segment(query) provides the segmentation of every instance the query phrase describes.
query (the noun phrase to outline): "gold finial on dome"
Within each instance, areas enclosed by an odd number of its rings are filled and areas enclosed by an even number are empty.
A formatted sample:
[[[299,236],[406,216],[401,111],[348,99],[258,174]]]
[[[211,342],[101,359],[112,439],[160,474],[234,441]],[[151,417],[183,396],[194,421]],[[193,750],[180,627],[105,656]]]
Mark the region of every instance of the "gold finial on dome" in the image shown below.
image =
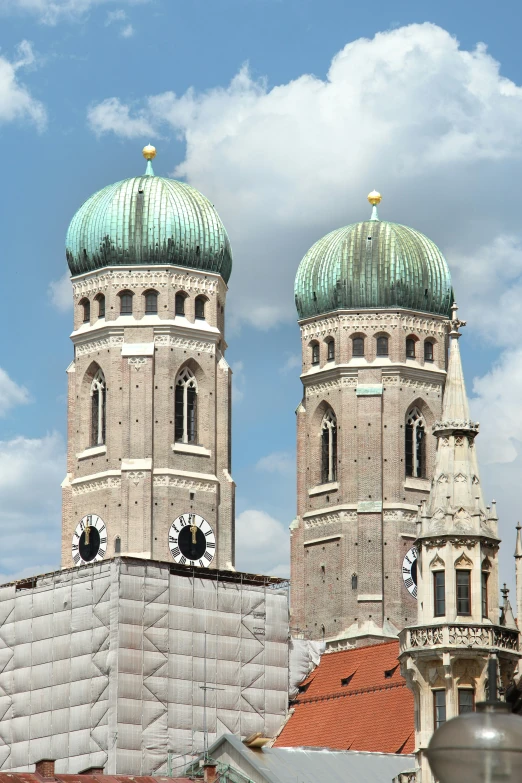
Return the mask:
[[[382,198],[381,194],[375,190],[373,190],[368,194],[367,198],[371,205],[374,206],[378,205],[381,202]]]
[[[148,161],[149,161],[153,160],[156,156],[157,152],[155,147],[149,144],[143,148],[142,153],[144,158]]]

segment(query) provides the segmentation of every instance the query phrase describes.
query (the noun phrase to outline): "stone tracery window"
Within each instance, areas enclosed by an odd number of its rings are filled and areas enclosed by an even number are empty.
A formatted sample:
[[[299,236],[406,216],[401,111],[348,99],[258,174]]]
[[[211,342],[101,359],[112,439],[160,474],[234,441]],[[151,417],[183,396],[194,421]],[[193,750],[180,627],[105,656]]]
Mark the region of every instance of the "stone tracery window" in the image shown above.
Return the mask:
[[[321,430],[321,443],[322,447],[321,460],[321,483],[327,483],[336,481],[337,477],[337,425],[336,416],[331,408],[325,414],[322,421]]]
[[[417,407],[413,407],[409,412],[406,419],[405,438],[405,452],[406,476],[426,478],[426,431],[424,419],[421,413]]]
[[[176,381],[175,396],[175,440],[179,442],[188,443],[197,443],[197,384],[195,376],[188,367],[184,367],[179,374]]]
[[[98,369],[92,380],[90,389],[91,403],[91,447],[105,444],[106,416],[106,385],[104,375],[101,369]]]

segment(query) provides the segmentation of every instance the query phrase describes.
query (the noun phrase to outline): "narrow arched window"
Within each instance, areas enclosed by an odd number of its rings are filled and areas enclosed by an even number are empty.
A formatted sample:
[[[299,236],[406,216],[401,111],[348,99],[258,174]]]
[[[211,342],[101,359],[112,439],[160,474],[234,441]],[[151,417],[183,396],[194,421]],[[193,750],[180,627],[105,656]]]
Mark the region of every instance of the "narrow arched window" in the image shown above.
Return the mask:
[[[96,301],[98,305],[98,315],[97,313],[98,318],[104,318],[105,316],[105,296],[102,294],[98,294],[95,298]]]
[[[145,292],[144,296],[145,298],[145,314],[158,314],[158,291],[150,290]]]
[[[124,291],[119,293],[120,301],[120,315],[132,315],[133,311],[133,293],[130,291]]]
[[[415,359],[416,354],[415,347],[415,339],[411,338],[407,338],[406,341],[406,357],[411,359]]]
[[[205,320],[205,306],[206,300],[204,296],[198,296],[195,300],[195,318],[201,320]]]
[[[106,406],[106,385],[104,376],[102,370],[98,369],[91,383],[90,391],[91,401],[91,447],[105,444]]]
[[[355,357],[364,357],[364,337],[354,337],[352,340],[352,355]]]
[[[90,303],[89,299],[82,299],[80,303],[82,307],[83,313],[82,317],[84,323],[90,322]]]
[[[322,472],[321,479],[322,483],[326,483],[335,481],[337,476],[337,424],[335,414],[330,408],[324,415],[321,426],[322,446],[321,464]]]
[[[379,336],[376,341],[377,345],[376,344],[377,352],[376,350],[377,356],[388,356],[388,337],[384,336]]]
[[[114,549],[115,555],[117,555],[121,553],[121,539],[118,535],[115,539],[114,545]]]
[[[426,474],[426,433],[424,420],[418,408],[414,407],[409,412],[406,420],[405,443],[405,452],[406,474],[408,476],[424,478]]]
[[[185,316],[185,302],[187,295],[182,292],[178,292],[175,297],[175,315],[180,316]]]
[[[327,341],[327,360],[330,361],[334,361],[335,357],[335,342],[332,338]]]
[[[429,362],[433,362],[434,359],[433,342],[426,340],[424,343],[424,360]]]
[[[318,365],[320,361],[320,352],[319,343],[315,342],[311,344],[312,358],[312,365]]]
[[[176,381],[175,396],[175,440],[179,442],[190,443],[197,443],[197,385],[195,377],[191,370],[186,366],[179,374]]]
[[[353,573],[352,576],[351,580],[352,590],[356,590],[358,586],[358,578],[356,573]]]

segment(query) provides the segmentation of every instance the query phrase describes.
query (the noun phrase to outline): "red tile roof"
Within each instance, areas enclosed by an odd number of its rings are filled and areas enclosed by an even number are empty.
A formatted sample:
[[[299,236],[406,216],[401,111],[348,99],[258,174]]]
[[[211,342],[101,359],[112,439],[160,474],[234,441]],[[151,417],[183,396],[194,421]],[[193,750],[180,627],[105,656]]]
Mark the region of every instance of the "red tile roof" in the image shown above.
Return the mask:
[[[294,711],[275,743],[276,747],[325,747],[337,750],[352,750],[410,754],[414,749],[414,705],[413,696],[400,673],[398,658],[399,650],[398,640],[390,642],[323,655],[318,666],[300,686],[300,692],[293,703]]]

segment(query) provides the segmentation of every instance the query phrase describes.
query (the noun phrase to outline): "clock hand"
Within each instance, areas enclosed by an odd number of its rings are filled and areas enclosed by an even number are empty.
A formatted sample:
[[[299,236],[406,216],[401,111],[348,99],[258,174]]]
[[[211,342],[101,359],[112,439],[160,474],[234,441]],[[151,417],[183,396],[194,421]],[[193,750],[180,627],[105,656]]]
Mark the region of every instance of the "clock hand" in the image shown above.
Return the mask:
[[[197,542],[196,534],[198,529],[196,525],[191,525],[190,529],[192,534],[192,544],[196,544]]]
[[[90,534],[90,526],[88,525],[85,529],[85,543],[88,547],[89,544]]]

